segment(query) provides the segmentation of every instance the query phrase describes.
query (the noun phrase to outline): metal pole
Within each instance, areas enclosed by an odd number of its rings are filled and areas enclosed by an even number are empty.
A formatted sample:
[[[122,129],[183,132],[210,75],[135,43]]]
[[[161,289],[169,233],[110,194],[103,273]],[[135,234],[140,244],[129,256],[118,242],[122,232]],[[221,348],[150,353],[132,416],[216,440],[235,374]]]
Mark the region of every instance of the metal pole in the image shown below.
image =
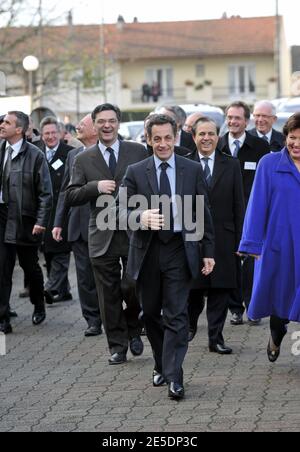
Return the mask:
[[[282,95],[281,88],[281,19],[279,15],[279,0],[275,0],[276,2],[276,49],[275,62],[276,67],[277,89],[277,96],[279,99]]]
[[[76,80],[76,110],[77,120],[79,123],[80,117],[80,80]]]
[[[100,48],[101,68],[101,73],[102,85],[104,102],[107,102],[107,96],[106,75],[106,71],[105,50],[105,44],[104,23],[104,18],[102,18],[102,23],[100,27]]]
[[[32,113],[33,109],[33,71],[28,71],[29,83],[29,87],[30,105],[30,114]]]

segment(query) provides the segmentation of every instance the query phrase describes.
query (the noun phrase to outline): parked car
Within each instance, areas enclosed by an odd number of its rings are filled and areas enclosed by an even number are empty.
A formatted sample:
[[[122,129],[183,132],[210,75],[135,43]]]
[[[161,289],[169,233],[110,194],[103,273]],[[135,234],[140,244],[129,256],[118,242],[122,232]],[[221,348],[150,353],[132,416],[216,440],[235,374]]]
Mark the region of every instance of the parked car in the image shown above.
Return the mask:
[[[183,105],[179,106],[184,109],[184,110],[187,114],[189,116],[194,113],[199,112],[208,117],[214,120],[217,124],[220,129],[223,124],[225,119],[225,115],[222,109],[218,107],[213,106],[206,104],[187,104]]]
[[[144,123],[143,121],[134,121],[130,122],[126,122],[120,124],[119,134],[126,140],[131,140],[136,141],[137,136],[143,131]]]
[[[293,114],[293,113],[300,112],[300,97],[296,97],[294,98],[288,99],[287,101],[280,104],[278,108],[278,112],[285,112]]]
[[[274,127],[274,129],[282,133],[283,132],[283,128],[287,121],[291,115],[291,113],[285,112],[278,112],[277,115],[277,120],[273,127]],[[221,128],[220,132],[220,136],[224,136],[228,131],[227,123],[225,122]],[[255,128],[255,122],[253,117],[251,114],[251,118],[247,128],[247,130],[251,130],[251,129]]]

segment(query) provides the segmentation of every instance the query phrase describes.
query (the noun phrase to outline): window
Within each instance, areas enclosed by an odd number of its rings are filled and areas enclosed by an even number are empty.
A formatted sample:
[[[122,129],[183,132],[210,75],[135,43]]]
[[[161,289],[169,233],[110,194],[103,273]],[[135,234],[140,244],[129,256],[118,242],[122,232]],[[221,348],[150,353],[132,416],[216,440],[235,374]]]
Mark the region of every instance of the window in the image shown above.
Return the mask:
[[[0,96],[5,96],[6,92],[6,77],[4,73],[5,72],[0,71]]]
[[[205,75],[205,65],[203,64],[197,64],[196,67],[196,77],[199,78],[203,78]]]
[[[229,87],[230,95],[235,96],[245,97],[256,93],[256,66],[253,64],[244,64],[239,65],[233,65],[229,66]]]
[[[154,84],[157,84],[159,88],[160,94],[164,99],[172,98],[174,93],[173,84],[173,69],[169,67],[163,68],[150,68],[146,70],[146,80],[150,87]]]

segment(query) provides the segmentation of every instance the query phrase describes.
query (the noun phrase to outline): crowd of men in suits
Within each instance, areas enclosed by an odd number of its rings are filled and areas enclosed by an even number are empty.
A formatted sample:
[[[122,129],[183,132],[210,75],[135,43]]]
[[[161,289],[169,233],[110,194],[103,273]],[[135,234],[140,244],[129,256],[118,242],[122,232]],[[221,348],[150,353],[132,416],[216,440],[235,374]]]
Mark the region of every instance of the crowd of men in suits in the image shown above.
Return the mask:
[[[99,105],[77,125],[77,137],[83,145],[75,150],[61,139],[59,122],[53,117],[44,118],[40,126],[40,140],[33,143],[28,115],[12,110],[0,120],[0,333],[12,333],[11,318],[15,314],[10,308],[9,301],[12,288],[12,277],[17,255],[28,285],[30,300],[34,307],[32,323],[39,326],[46,318],[46,305],[72,300],[68,278],[70,252],[74,253],[80,302],[83,316],[87,323],[86,337],[101,335],[104,326],[110,354],[109,365],[126,364],[128,348],[135,357],[143,353],[142,329],[146,331],[154,355],[153,386],[168,384],[168,396],[177,400],[184,397],[183,364],[189,341],[193,340],[197,332],[198,319],[207,302],[209,349],[212,353],[231,354],[233,350],[224,343],[223,328],[230,308],[232,325],[243,325],[243,315],[250,302],[253,281],[254,261],[249,257],[242,260],[237,253],[242,231],[245,209],[248,203],[258,163],[266,153],[280,151],[284,146],[284,137],[273,129],[277,113],[270,101],[257,102],[254,108],[255,130],[246,131],[251,114],[249,106],[242,102],[233,102],[226,110],[228,133],[220,138],[217,126],[213,120],[198,113],[188,118],[179,106],[161,106],[145,120],[146,145],[122,140],[118,133],[121,120],[120,108],[110,104]],[[125,190],[129,200],[139,194],[149,201],[149,208],[138,213],[139,229],[127,232],[118,227],[111,229],[99,226],[99,216],[107,206],[104,201],[111,197],[114,201],[112,208],[120,215],[125,214],[119,203],[120,192]],[[198,240],[190,242],[184,221],[174,199],[176,194],[184,201],[186,195],[192,199],[190,208],[193,219],[197,219],[196,200],[199,195],[204,199],[204,233]],[[166,195],[171,200],[168,212],[160,203],[153,209],[151,198]],[[39,249],[44,252],[47,274],[46,284],[39,262]],[[248,319],[251,324],[258,325],[261,319]],[[134,209],[126,207],[125,216],[131,214]],[[168,215],[171,221],[165,226]]]

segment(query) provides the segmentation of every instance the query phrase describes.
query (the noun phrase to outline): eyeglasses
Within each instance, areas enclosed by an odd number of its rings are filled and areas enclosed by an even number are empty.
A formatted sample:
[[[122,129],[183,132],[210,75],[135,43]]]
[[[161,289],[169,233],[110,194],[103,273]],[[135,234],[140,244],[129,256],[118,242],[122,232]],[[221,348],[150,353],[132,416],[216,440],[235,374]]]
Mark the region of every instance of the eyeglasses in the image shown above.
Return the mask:
[[[259,114],[255,114],[253,115],[254,119],[264,119],[275,118],[275,116],[273,115],[267,115]]]

